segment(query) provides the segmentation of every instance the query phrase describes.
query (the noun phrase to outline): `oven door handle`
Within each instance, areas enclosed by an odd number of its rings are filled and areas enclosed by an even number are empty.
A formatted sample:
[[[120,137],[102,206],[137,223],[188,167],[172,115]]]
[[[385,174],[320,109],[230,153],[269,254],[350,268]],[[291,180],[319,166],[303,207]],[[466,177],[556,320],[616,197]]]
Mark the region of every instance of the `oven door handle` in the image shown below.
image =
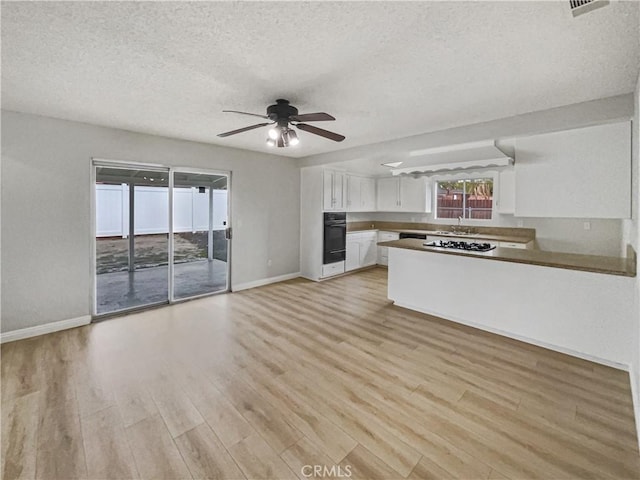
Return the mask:
[[[346,252],[346,249],[343,249],[339,250],[332,250],[329,252],[330,254]]]
[[[328,228],[329,227],[346,228],[346,224],[327,224]]]

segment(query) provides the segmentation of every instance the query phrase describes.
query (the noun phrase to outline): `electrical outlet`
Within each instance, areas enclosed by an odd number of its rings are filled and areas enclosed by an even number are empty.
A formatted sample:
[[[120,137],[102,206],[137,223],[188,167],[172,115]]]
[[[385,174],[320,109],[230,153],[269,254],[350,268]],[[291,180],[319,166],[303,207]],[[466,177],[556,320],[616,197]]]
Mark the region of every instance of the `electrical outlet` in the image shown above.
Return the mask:
[[[590,230],[591,228],[591,222],[584,222],[583,225],[583,229],[586,230]]]

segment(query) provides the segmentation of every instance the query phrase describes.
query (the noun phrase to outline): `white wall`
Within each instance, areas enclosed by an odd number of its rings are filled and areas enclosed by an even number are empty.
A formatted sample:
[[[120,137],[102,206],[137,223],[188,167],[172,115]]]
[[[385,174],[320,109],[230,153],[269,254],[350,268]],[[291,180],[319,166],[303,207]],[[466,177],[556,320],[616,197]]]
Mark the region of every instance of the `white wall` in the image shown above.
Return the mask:
[[[640,249],[640,214],[639,210],[640,204],[640,75],[635,89],[634,104],[634,115],[632,123],[632,219],[623,221],[623,244],[632,244],[637,254]],[[634,340],[633,345],[631,369],[631,380],[634,393],[634,398],[636,413],[636,426],[640,441],[640,278],[636,277],[636,284],[634,302],[634,320],[633,329],[630,335]]]
[[[90,177],[92,157],[217,170],[231,170],[231,217],[234,236],[232,244],[232,286],[299,271],[299,213],[300,209],[299,170],[295,160],[247,151],[135,133],[45,117],[2,111],[2,118],[2,253],[2,332],[34,326],[90,314],[91,281],[90,276],[91,240],[90,209]]]

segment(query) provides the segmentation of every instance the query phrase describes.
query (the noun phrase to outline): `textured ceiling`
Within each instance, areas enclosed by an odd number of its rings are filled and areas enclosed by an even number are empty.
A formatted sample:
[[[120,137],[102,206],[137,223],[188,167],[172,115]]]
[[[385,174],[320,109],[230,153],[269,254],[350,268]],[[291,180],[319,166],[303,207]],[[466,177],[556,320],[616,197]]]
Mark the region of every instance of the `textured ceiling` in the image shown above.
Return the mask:
[[[638,2],[614,2],[609,6],[573,19],[567,2],[391,2],[2,2],[2,108],[168,136],[300,157],[634,91],[640,63]],[[265,146],[266,128],[222,139],[215,134],[260,122],[257,118],[221,113],[224,108],[261,113],[277,98],[287,98],[302,112],[326,111],[338,120],[314,124],[343,134],[348,138],[340,144],[300,131],[301,144],[293,148],[275,150]]]

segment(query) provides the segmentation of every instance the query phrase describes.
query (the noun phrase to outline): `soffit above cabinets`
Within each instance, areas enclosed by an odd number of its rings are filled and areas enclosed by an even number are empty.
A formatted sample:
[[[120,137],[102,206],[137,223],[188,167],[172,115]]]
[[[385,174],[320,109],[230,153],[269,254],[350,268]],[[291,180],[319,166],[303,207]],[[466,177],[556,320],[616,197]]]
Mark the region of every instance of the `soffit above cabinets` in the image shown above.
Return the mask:
[[[392,175],[424,175],[443,171],[464,170],[473,168],[504,167],[514,163],[513,155],[509,155],[496,145],[494,140],[478,142],[410,151],[409,160],[403,163],[401,167],[391,169]]]

